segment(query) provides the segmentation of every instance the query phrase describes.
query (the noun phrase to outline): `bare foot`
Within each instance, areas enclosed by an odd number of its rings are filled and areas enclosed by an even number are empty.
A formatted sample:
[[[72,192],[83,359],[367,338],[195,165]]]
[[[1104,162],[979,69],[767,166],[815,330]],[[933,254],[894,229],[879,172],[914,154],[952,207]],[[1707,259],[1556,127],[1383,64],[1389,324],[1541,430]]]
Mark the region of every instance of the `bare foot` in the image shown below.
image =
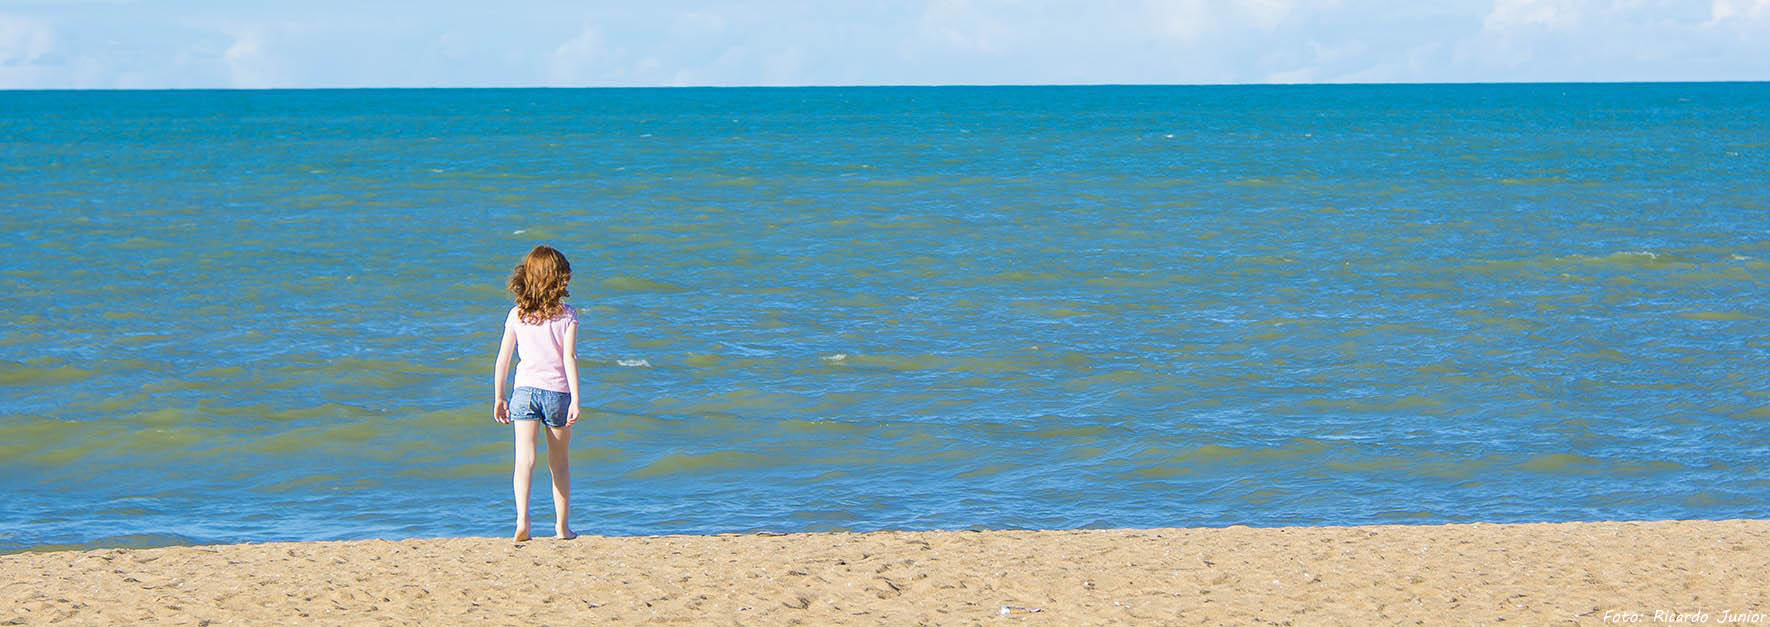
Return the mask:
[[[569,540],[577,538],[578,534],[569,529],[556,529],[556,539]]]
[[[517,527],[516,531],[513,538],[514,542],[525,542],[531,540],[529,529],[527,525],[522,525]]]

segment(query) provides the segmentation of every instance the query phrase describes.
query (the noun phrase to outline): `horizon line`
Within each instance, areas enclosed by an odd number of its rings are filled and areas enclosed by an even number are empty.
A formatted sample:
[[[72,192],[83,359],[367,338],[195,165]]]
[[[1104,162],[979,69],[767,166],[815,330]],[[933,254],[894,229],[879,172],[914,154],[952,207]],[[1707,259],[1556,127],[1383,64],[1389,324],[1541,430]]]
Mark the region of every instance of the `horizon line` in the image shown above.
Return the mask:
[[[599,85],[565,86],[554,85],[370,86],[208,87],[110,87],[88,88],[0,88],[0,93],[47,92],[103,92],[226,91],[249,92],[290,91],[492,90],[685,90],[708,89],[892,89],[915,88],[928,89],[949,88],[1156,87],[1372,87],[1395,86],[1519,86],[1542,85],[1709,85],[1770,83],[1770,79],[1664,80],[1618,81],[1596,80],[1540,81],[1357,82],[1241,83],[1052,83],[834,84],[773,85]]]

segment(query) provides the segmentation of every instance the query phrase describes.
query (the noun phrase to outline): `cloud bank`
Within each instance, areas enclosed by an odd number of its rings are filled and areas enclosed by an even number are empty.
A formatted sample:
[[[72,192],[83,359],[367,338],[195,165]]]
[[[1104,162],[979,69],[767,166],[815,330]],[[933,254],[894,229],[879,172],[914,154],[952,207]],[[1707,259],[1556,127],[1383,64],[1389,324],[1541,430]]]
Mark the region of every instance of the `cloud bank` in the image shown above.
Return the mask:
[[[592,3],[517,0],[496,4],[445,0],[417,3],[315,1],[289,7],[203,0],[172,2],[0,1],[0,88],[125,88],[1009,84],[1770,80],[1770,0],[1452,0],[1402,3],[1341,0],[1153,0],[1110,2],[1058,0],[927,0],[923,2],[839,3],[812,1]]]

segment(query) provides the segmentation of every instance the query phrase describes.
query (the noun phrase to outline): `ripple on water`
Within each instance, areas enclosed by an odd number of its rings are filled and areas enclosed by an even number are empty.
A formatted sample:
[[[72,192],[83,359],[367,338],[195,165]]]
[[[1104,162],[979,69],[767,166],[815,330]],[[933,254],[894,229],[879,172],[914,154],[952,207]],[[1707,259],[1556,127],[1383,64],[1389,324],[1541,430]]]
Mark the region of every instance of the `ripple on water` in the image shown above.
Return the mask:
[[[726,451],[696,454],[677,453],[663,456],[626,475],[632,479],[647,479],[688,475],[715,475],[731,471],[769,466],[778,463],[778,459],[754,453]]]
[[[93,371],[64,365],[50,365],[39,363],[0,362],[0,385],[17,386],[39,386],[64,385],[82,381],[94,377],[97,373]]]
[[[1724,322],[1729,321],[1736,321],[1759,320],[1758,316],[1740,312],[1725,312],[1706,311],[1702,312],[1682,312],[1676,315],[1682,318],[1691,320]]]
[[[615,276],[602,279],[600,286],[605,290],[613,292],[656,293],[665,294],[687,291],[684,287],[663,281],[629,276]]]

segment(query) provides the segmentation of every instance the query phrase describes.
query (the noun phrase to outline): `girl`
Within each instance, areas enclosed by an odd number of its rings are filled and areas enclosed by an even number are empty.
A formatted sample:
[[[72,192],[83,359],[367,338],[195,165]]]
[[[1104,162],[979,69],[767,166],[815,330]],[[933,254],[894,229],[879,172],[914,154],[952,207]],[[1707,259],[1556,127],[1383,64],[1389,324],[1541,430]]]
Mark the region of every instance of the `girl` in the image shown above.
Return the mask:
[[[569,526],[569,444],[573,426],[579,417],[579,383],[575,351],[577,328],[576,311],[562,302],[567,295],[572,269],[564,256],[553,248],[538,245],[515,268],[507,286],[517,303],[508,313],[494,372],[494,419],[501,424],[515,423],[515,458],[513,479],[517,516],[514,539],[520,543],[531,538],[528,504],[538,436],[542,422],[546,425],[548,463],[552,479],[557,539],[576,538]],[[519,357],[513,397],[507,402],[504,390],[514,350]]]

